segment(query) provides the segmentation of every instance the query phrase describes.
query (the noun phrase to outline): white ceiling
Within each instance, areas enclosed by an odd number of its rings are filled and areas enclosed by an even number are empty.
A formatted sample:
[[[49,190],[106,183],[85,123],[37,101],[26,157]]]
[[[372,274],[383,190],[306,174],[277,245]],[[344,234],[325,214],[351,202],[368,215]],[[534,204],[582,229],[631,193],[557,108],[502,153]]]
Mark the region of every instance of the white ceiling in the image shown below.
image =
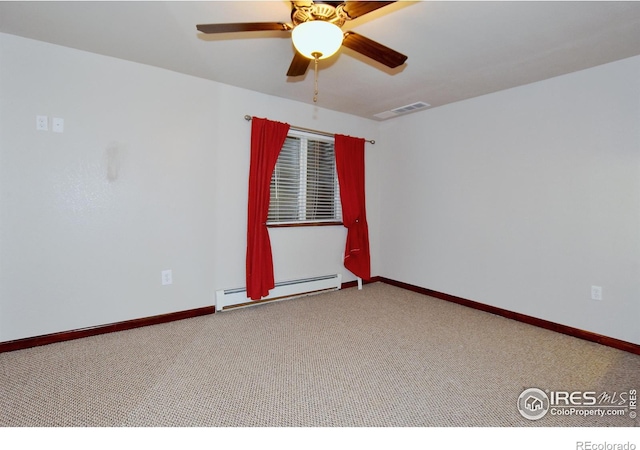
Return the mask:
[[[343,30],[351,29],[408,56],[407,63],[396,69],[389,69],[344,47],[337,55],[320,62],[318,106],[369,118],[378,113],[419,101],[427,102],[434,107],[513,87],[640,54],[640,2],[548,1],[523,2],[447,1],[442,2],[423,1],[419,2],[397,2],[345,24]],[[290,22],[290,1],[114,2],[0,1],[0,31],[163,68],[306,103],[313,103],[313,64],[304,77],[289,78],[285,75],[294,54],[288,32],[254,32],[204,36],[195,29],[196,24],[235,22]]]

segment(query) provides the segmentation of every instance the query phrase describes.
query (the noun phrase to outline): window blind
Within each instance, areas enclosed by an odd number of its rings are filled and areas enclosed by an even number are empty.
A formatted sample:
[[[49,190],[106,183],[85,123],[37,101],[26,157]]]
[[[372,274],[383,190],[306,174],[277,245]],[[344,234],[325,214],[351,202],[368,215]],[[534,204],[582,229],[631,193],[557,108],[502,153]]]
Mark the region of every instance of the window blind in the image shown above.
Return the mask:
[[[305,133],[291,131],[281,150],[272,176],[270,190],[270,205],[267,224],[284,224],[342,221],[338,180],[335,165],[334,143],[332,138]]]

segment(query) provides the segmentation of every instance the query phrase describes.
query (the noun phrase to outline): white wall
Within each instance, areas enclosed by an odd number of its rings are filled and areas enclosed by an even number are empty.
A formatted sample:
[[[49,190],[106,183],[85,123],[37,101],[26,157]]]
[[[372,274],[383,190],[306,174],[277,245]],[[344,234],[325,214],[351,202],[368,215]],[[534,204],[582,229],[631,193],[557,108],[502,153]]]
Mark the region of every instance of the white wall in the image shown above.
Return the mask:
[[[250,126],[242,117],[247,114],[289,122],[295,125],[376,139],[377,123],[159,69],[0,33],[0,342],[213,305],[215,289],[244,286],[244,267]],[[276,279],[281,280],[342,270],[346,280],[354,278],[340,265],[345,233],[342,226],[275,231],[273,238]],[[64,118],[64,133],[35,131],[36,114]],[[372,241],[376,243],[379,227],[378,190],[374,185],[369,193]],[[368,146],[367,175],[376,179],[375,146]],[[163,269],[173,269],[173,285],[162,287],[160,274]],[[374,273],[378,270],[377,251],[374,245]]]
[[[393,141],[393,145],[384,145],[382,187],[381,274],[393,279],[627,341],[640,344],[640,56],[572,74],[387,121],[381,126],[381,142]],[[591,300],[591,285],[603,286],[604,301]]]
[[[243,286],[250,127],[243,117],[246,113],[305,127],[376,139],[376,145],[367,144],[367,202],[372,254],[371,273],[640,344],[640,58],[634,58],[530,85],[383,122],[375,122],[150,67],[0,33],[0,342],[212,305],[215,290]],[[283,280],[341,271],[347,281],[355,278],[340,266],[346,231],[340,227],[271,229],[276,278]],[[65,118],[65,133],[35,131],[35,117],[39,114]],[[590,299],[590,285],[602,285],[605,299],[598,303]],[[161,287],[160,270],[173,269],[174,285]]]

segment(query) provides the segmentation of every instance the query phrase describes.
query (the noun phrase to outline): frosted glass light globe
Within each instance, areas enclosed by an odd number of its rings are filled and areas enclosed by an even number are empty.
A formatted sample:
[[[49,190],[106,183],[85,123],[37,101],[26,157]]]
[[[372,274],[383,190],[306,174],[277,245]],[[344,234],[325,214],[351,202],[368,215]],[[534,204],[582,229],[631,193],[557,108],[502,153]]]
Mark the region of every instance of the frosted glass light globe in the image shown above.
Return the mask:
[[[310,59],[315,59],[316,53],[319,59],[324,59],[329,57],[336,53],[342,44],[343,38],[343,32],[339,27],[329,22],[318,20],[302,22],[294,28],[292,32],[292,37],[293,43],[297,51],[304,56]]]

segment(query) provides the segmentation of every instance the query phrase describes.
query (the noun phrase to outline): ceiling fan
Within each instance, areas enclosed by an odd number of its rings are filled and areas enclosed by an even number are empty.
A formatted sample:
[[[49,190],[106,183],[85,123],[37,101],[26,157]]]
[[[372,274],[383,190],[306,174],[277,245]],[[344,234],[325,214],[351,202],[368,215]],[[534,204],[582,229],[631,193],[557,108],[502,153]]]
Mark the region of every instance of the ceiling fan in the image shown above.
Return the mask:
[[[296,51],[286,76],[293,77],[304,75],[308,68],[310,61],[315,59],[316,67],[318,59],[324,59],[332,55],[343,45],[390,68],[398,67],[406,61],[407,56],[352,31],[342,32],[341,28],[346,21],[352,20],[390,4],[395,1],[347,1],[342,2],[332,1],[292,1],[291,23],[275,22],[228,23],[218,24],[202,24],[196,26],[197,30],[206,34],[263,31],[276,31],[291,32],[294,45]],[[307,38],[307,32],[316,33],[329,33],[315,35],[311,38]],[[322,48],[329,42],[333,42],[333,48],[327,49]],[[316,27],[322,30],[309,30]]]

